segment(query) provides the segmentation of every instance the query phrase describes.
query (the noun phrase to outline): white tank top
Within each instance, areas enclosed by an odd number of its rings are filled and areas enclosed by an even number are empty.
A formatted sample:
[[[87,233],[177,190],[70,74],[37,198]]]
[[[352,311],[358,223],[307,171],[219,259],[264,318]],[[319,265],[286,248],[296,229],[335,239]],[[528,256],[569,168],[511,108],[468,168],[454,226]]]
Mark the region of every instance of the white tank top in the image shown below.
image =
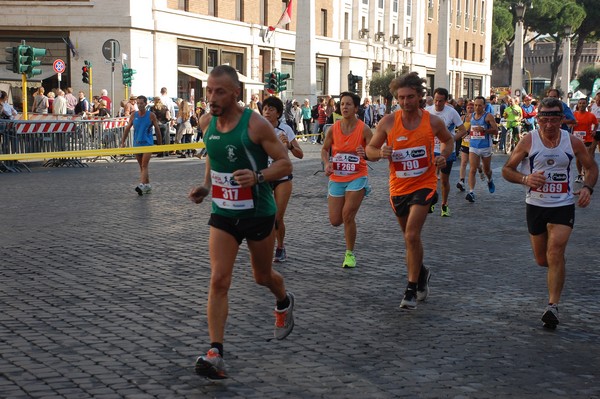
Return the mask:
[[[526,173],[534,173],[538,171],[544,171],[546,178],[546,183],[541,187],[537,189],[528,188],[526,198],[526,203],[537,206],[548,207],[556,207],[574,204],[574,199],[570,174],[571,170],[571,161],[575,158],[568,131],[561,130],[560,141],[557,147],[553,148],[546,147],[543,143],[538,130],[531,131],[532,142],[530,151],[527,159],[526,168]]]

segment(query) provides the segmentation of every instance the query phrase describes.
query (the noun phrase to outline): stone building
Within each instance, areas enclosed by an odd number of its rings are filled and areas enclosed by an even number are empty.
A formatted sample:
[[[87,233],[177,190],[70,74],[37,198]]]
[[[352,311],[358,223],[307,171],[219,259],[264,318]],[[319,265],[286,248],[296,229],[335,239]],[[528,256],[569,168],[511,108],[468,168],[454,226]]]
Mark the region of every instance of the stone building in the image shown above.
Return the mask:
[[[48,90],[59,85],[58,78],[51,68],[55,59],[63,59],[68,66],[59,83],[87,93],[88,86],[81,81],[81,69],[86,59],[92,63],[94,95],[106,88],[114,99],[124,98],[125,94],[121,79],[121,61],[136,71],[130,91],[135,94],[154,95],[164,86],[170,95],[192,100],[203,97],[207,73],[216,65],[229,64],[238,70],[243,86],[242,100],[247,101],[252,93],[263,91],[264,74],[274,70],[291,74],[284,97],[293,97],[297,47],[305,44],[296,41],[297,28],[306,27],[309,21],[296,21],[298,3],[310,0],[293,0],[291,23],[271,33],[267,27],[276,25],[289,0],[37,0],[3,2],[4,27],[0,32],[0,40],[6,48],[26,40],[29,45],[48,48],[48,55],[44,58],[43,73],[38,78]],[[314,4],[314,47],[316,54],[315,95],[336,94],[348,88],[347,73],[363,76],[359,94],[366,97],[369,83],[374,74],[386,71],[418,71],[434,87],[438,30],[447,25],[439,20],[440,1],[450,1],[449,34],[449,91],[455,96],[488,95],[491,83],[490,56],[492,0],[312,0]],[[120,43],[114,73],[102,50],[103,43],[112,39]],[[18,75],[3,70],[0,80],[20,80]]]

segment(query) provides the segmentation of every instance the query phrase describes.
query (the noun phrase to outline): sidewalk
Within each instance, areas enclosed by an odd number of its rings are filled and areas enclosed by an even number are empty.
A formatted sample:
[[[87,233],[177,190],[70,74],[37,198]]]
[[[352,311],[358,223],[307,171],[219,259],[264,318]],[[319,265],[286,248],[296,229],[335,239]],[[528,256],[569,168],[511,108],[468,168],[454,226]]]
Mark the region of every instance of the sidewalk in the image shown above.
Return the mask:
[[[344,251],[343,230],[328,224],[326,177],[320,171],[320,145],[301,143],[306,159],[294,161],[294,191],[286,215],[288,262],[277,266],[296,298],[296,328],[285,341],[273,340],[273,297],[253,282],[246,246],[241,247],[231,289],[225,348],[230,379],[215,383],[193,374],[194,359],[208,348],[205,308],[210,273],[207,250],[209,203],[194,205],[186,197],[191,187],[203,180],[204,162],[194,158],[153,159],[149,169],[154,193],[139,198],[133,190],[138,176],[137,163],[93,163],[87,168],[33,168],[31,173],[0,174],[3,234],[0,240],[0,302],[0,398],[451,398],[600,398],[600,288],[597,245],[600,198],[595,198],[589,208],[577,209],[575,226],[567,252],[567,279],[560,308],[561,323],[555,332],[543,330],[540,319],[546,300],[545,270],[534,264],[526,228],[523,187],[503,182],[499,171],[507,156],[493,155],[496,194],[488,194],[486,185],[477,181],[477,202],[470,205],[454,187],[458,171],[452,170],[451,218],[441,218],[438,210],[429,216],[423,232],[426,264],[432,271],[430,298],[412,313],[398,309],[406,281],[404,245],[387,197],[387,162],[372,163],[370,180],[374,190],[358,212],[357,269],[341,269]]]

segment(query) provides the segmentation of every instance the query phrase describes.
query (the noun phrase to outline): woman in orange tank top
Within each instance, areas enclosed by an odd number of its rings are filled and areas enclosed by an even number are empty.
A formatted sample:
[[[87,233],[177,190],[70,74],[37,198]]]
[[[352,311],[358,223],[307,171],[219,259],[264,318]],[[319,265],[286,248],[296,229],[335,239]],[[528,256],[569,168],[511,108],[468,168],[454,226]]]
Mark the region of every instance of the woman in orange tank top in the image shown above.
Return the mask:
[[[365,149],[372,136],[372,130],[356,117],[360,103],[360,99],[355,93],[345,92],[340,94],[340,107],[343,118],[339,120],[327,131],[321,152],[323,162],[326,175],[330,177],[328,195],[329,218],[332,225],[337,226],[344,224],[344,229],[346,244],[345,258],[342,267],[356,268],[356,259],[354,253],[354,248],[357,232],[355,218],[363,199],[371,191],[368,182],[368,171],[366,162]]]

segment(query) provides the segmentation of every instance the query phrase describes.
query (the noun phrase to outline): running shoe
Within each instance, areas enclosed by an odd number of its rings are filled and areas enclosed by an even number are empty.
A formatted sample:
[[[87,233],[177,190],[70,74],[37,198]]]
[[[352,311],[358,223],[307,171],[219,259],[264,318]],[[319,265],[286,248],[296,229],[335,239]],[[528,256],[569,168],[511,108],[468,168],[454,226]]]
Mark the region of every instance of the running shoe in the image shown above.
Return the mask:
[[[286,251],[285,248],[276,248],[274,257],[273,262],[279,263],[281,262],[285,262],[287,259]]]
[[[450,217],[450,213],[449,209],[447,205],[442,205],[441,208],[441,216],[444,217]]]
[[[464,192],[466,190],[464,181],[460,180],[459,180],[456,185],[457,188],[462,192]]]
[[[414,290],[412,290],[407,288],[405,292],[404,296],[400,304],[400,308],[402,309],[411,310],[415,310],[417,306],[417,298]]]
[[[139,196],[142,196],[144,193],[144,184],[139,184],[139,185],[135,187],[135,190]]]
[[[287,292],[287,295],[290,301],[289,307],[283,310],[279,310],[275,307],[275,315],[276,319],[275,323],[274,336],[276,339],[281,340],[285,338],[292,332],[294,325],[293,311],[294,309],[294,296],[291,292]]]
[[[342,267],[345,268],[352,268],[356,267],[356,260],[355,256],[352,251],[346,251],[345,256],[345,258]]]
[[[429,211],[428,209],[428,213],[433,213],[435,209],[435,205],[431,205]]]
[[[210,379],[224,379],[228,378],[227,374],[225,370],[225,365],[224,361],[219,352],[218,348],[211,348],[205,356],[199,356],[196,361],[195,366],[195,372],[199,375],[204,376]]]
[[[424,272],[420,272],[419,279],[417,285],[417,292],[416,297],[417,301],[424,301],[428,297],[429,291],[429,282],[431,275],[430,269],[424,266]]]
[[[494,180],[489,180],[487,184],[488,184],[488,188],[490,193],[494,193],[495,191],[495,185],[493,181]]]
[[[469,192],[466,196],[466,200],[472,203],[476,202],[475,201],[475,194],[473,192]]]
[[[578,175],[575,180],[576,183],[583,183],[583,179],[584,179],[583,175]]]
[[[545,311],[542,317],[543,325],[544,328],[555,330],[559,323],[558,312],[558,305],[553,304],[547,306]]]
[[[151,193],[152,189],[152,186],[149,184],[144,184],[142,189],[143,193],[143,194],[147,194]]]

